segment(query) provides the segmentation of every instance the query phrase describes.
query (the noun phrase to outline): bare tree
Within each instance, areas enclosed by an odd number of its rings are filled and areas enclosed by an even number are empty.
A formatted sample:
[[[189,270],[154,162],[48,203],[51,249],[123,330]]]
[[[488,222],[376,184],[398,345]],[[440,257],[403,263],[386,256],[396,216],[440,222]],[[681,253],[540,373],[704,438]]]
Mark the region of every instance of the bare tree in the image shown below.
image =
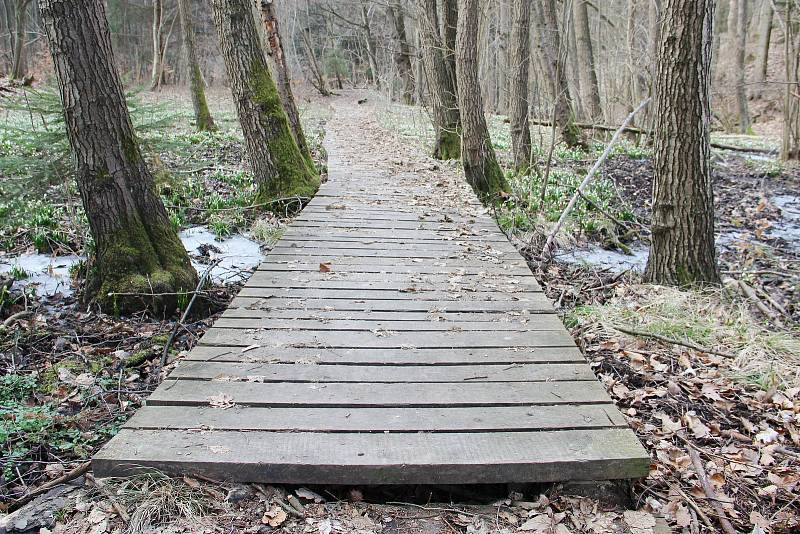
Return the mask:
[[[268,52],[273,60],[276,85],[288,120],[291,131],[299,149],[310,165],[314,165],[311,154],[301,123],[300,116],[291,87],[291,78],[288,68],[281,38],[278,20],[274,9],[273,0],[261,0],[260,4],[262,20],[265,28],[268,46]]]
[[[152,65],[150,89],[155,90],[161,85],[163,74],[163,70],[164,48],[165,42],[163,30],[164,22],[164,15],[163,0],[152,0],[153,9],[152,32]]]
[[[745,63],[747,36],[748,18],[748,0],[737,0],[737,11],[735,49],[735,70],[736,74],[735,81],[736,86],[735,89],[739,119],[739,125],[740,133],[747,134],[751,128],[748,104],[747,89],[745,77]]]
[[[63,104],[67,134],[76,162],[76,179],[95,244],[93,278],[89,284],[101,307],[109,311],[132,312],[145,309],[170,312],[176,308],[178,293],[192,291],[197,286],[197,275],[181,242],[172,227],[165,209],[155,190],[153,177],[146,165],[134,133],[112,51],[103,0],[38,0],[50,46]]]
[[[759,35],[758,50],[756,62],[756,71],[757,81],[762,83],[766,81],[773,25],[774,15],[772,0],[765,0],[762,5],[761,19],[759,29]]]
[[[512,21],[509,42],[510,51],[509,110],[510,129],[512,140],[514,167],[517,172],[525,172],[530,164],[531,154],[531,136],[529,122],[529,89],[528,85],[530,57],[530,11],[529,0],[513,0],[512,11]]]
[[[579,66],[580,84],[585,110],[588,114],[590,119],[595,120],[601,117],[602,113],[600,102],[599,86],[596,72],[593,48],[587,6],[589,0],[573,0],[574,25],[577,44],[577,61]]]
[[[394,61],[400,77],[402,100],[405,104],[413,104],[414,83],[411,58],[411,54],[406,32],[405,15],[403,5],[399,0],[396,0],[389,5],[389,13],[394,25],[396,40],[394,55]]]
[[[459,158],[461,154],[460,119],[456,93],[456,81],[455,72],[451,67],[448,54],[451,49],[445,44],[448,39],[441,36],[448,34],[450,26],[445,22],[443,35],[439,31],[439,23],[437,12],[436,0],[418,0],[418,18],[422,57],[428,90],[428,94],[435,134],[433,156],[443,160]],[[452,0],[444,0],[448,3]]]
[[[715,258],[713,193],[709,165],[710,78],[712,35],[715,0],[664,0],[662,33],[660,41],[655,82],[653,214],[652,219],[652,243],[644,278],[651,282],[674,285],[697,283],[718,283],[720,279]]]
[[[478,0],[459,0],[456,46],[456,72],[458,83],[458,100],[462,124],[462,162],[467,180],[484,202],[489,202],[508,189],[504,175],[497,162],[485,119],[478,76],[477,45],[478,15]]]
[[[549,85],[550,93],[554,100],[553,104],[554,108],[553,115],[562,139],[570,147],[580,146],[585,147],[587,144],[580,129],[575,122],[575,117],[571,104],[571,97],[567,82],[565,71],[566,55],[562,48],[556,11],[555,0],[534,0],[534,26],[536,30],[538,46],[537,50],[541,58],[540,62],[545,70],[544,79]]]
[[[275,84],[270,74],[259,38],[250,0],[213,0],[212,6],[222,52],[243,132],[250,163],[257,186],[256,203],[267,203],[290,197],[312,197],[319,185],[319,178],[303,156],[289,129],[288,120]]]
[[[216,131],[216,126],[208,107],[205,92],[205,86],[196,51],[194,30],[191,9],[190,0],[177,0],[189,75],[190,89],[196,124],[198,131]]]
[[[10,74],[10,79],[21,79],[27,74],[26,49],[25,45],[26,37],[26,26],[28,18],[28,7],[32,0],[16,0],[14,4],[15,9],[14,16],[14,26],[12,36],[13,45],[12,56],[12,66]]]

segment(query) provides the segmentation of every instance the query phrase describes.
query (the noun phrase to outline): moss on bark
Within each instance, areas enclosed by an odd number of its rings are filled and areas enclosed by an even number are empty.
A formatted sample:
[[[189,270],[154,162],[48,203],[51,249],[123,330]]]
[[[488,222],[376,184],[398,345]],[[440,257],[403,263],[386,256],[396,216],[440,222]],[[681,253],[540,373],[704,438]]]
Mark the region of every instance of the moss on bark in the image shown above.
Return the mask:
[[[442,129],[437,135],[435,143],[433,157],[440,160],[460,159],[461,155],[461,140],[459,132],[454,130],[446,130]]]
[[[147,224],[137,220],[130,220],[124,229],[103,236],[103,242],[99,243],[95,260],[97,267],[94,271],[94,279],[90,281],[89,287],[97,288],[93,298],[105,312],[126,314],[146,310],[159,314],[170,314],[178,305],[179,296],[193,291],[197,283],[197,274],[190,262],[181,242],[171,227],[163,228],[159,225]]]
[[[268,142],[269,153],[277,170],[277,175],[265,182],[259,183],[256,199],[258,203],[265,203],[281,198],[298,197],[312,197],[320,186],[320,179],[309,157],[304,157],[291,133],[288,122],[279,94],[270,74],[263,64],[253,65],[252,89],[254,102],[258,105],[265,128],[270,134]]]

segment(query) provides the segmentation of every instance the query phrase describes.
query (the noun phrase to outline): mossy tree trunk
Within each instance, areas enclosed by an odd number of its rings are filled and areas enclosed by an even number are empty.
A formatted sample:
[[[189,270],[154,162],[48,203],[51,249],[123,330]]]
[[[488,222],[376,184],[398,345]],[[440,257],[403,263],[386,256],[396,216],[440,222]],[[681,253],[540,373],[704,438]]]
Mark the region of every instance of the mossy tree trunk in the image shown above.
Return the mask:
[[[437,13],[436,0],[418,0],[418,19],[422,58],[427,85],[435,136],[433,151],[433,156],[438,159],[445,160],[459,158],[461,154],[460,121],[456,92],[456,83],[454,67],[447,58],[448,48],[440,33]]]
[[[112,52],[103,0],[38,0],[49,42],[63,105],[68,138],[77,163],[77,183],[95,244],[95,253],[90,286],[95,289],[96,300],[104,310],[127,313],[145,310],[168,313],[175,309],[179,294],[194,291],[198,279],[186,251],[171,224],[163,204],[155,192],[153,177],[147,167],[135,137]]]
[[[517,172],[526,172],[530,164],[531,154],[531,137],[529,121],[529,80],[530,46],[530,11],[529,0],[513,0],[512,13],[512,21],[509,39],[510,43],[509,66],[510,73],[509,88],[509,115],[514,167]]]
[[[459,0],[459,9],[456,44],[456,66],[458,97],[462,129],[462,162],[467,180],[482,200],[487,203],[497,199],[501,192],[506,192],[508,188],[504,175],[498,163],[490,138],[483,110],[483,104],[478,76],[478,57],[477,42],[478,20],[478,0]]]
[[[194,111],[197,131],[215,131],[216,127],[207,103],[203,78],[198,59],[195,44],[194,30],[190,0],[177,0],[185,50],[190,81],[190,89]]]
[[[257,186],[256,203],[266,203],[284,198],[313,196],[320,184],[319,177],[301,152],[290,130],[288,119],[275,84],[268,69],[267,61],[260,44],[257,28],[249,0],[213,0],[212,6],[221,49],[237,109],[238,118],[243,130],[245,144]]]
[[[699,282],[717,284],[720,280],[715,257],[713,192],[709,166],[710,150],[709,128],[710,114],[710,83],[711,53],[714,0],[663,0],[662,32],[655,75],[653,216],[652,221],[652,243],[644,278],[652,282],[670,285],[685,285]]]
[[[261,0],[260,4],[262,20],[264,24],[271,57],[273,61],[277,88],[281,98],[293,136],[301,152],[306,159],[309,165],[313,165],[311,154],[302,126],[299,113],[291,86],[291,78],[286,61],[277,18],[274,9],[273,0]]]

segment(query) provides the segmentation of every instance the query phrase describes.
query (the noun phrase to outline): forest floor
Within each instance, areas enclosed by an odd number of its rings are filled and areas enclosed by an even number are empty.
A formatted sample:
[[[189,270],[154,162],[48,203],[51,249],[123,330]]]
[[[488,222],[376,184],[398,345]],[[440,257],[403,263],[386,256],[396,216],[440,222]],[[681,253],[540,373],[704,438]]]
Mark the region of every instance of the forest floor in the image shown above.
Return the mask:
[[[117,481],[96,481],[88,474],[52,491],[26,525],[41,519],[55,532],[329,532],[655,532],[657,517],[690,533],[720,530],[718,515],[700,481],[704,479],[727,517],[740,532],[791,532],[800,525],[800,350],[800,237],[797,222],[800,173],[775,161],[719,152],[714,159],[721,261],[727,284],[721,289],[678,290],[640,284],[638,270],[646,253],[649,193],[652,176],[648,149],[627,143],[619,148],[589,192],[560,238],[557,262],[539,263],[537,245],[602,147],[599,142],[589,154],[555,146],[543,210],[539,210],[542,175],[511,178],[515,195],[493,214],[529,261],[601,379],[653,457],[651,474],[633,487],[628,511],[602,498],[572,496],[560,487],[507,487],[277,488],[151,476]],[[170,370],[158,364],[175,319],[108,317],[80,304],[71,290],[80,288],[80,267],[49,295],[12,266],[22,253],[81,258],[87,235],[74,188],[55,162],[41,173],[40,190],[24,193],[24,178],[43,169],[1,167],[0,235],[8,268],[0,310],[0,319],[7,322],[0,332],[0,442],[4,443],[0,500],[15,509],[28,494],[78,468],[117,430]],[[241,232],[267,250],[285,221],[249,210],[249,182],[231,103],[221,91],[210,98],[222,129],[216,134],[193,134],[188,123],[191,111],[183,94],[144,95],[140,104],[152,164],[164,169],[161,191],[177,229],[200,225],[223,239],[194,250],[198,269]],[[334,105],[353,106],[359,97],[374,114],[357,113],[360,128],[392,167],[408,169],[444,183],[462,176],[458,162],[437,162],[426,155],[431,132],[422,110],[389,103],[371,93],[346,93]],[[236,291],[248,269],[233,262],[234,277],[219,273],[202,316],[183,326],[170,352],[173,357],[190,348]],[[319,140],[332,102],[309,96],[301,99],[307,129]],[[26,146],[0,131],[0,154],[45,159],[31,137]],[[490,117],[493,140],[502,160],[508,162],[508,127],[500,117]],[[546,169],[550,142],[545,131],[536,133],[538,168]],[[772,146],[770,139],[725,139],[726,143],[755,142]],[[649,336],[660,335],[678,343],[664,343]],[[150,108],[158,100],[169,107]],[[700,457],[700,471],[691,456]]]

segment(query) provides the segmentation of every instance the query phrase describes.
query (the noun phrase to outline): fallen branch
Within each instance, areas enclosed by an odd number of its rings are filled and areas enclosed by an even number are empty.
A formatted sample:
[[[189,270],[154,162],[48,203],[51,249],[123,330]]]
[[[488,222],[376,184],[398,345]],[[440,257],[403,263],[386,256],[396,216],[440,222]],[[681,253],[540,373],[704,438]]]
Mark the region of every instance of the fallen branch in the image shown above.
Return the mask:
[[[578,200],[583,194],[583,190],[586,188],[607,158],[618,141],[624,129],[627,128],[637,113],[646,107],[650,102],[652,98],[647,98],[639,104],[639,106],[627,116],[621,126],[615,133],[600,157],[591,168],[573,195],[560,217],[554,228],[547,237],[545,244],[542,250],[542,257],[548,257],[553,241],[573,209]]]
[[[208,266],[198,282],[197,286],[184,312],[179,320],[174,326],[166,343],[163,350],[160,363],[160,367],[165,367],[168,356],[169,350],[173,342],[179,328],[185,321],[189,314],[200,290],[203,286],[210,275],[214,267],[219,264],[221,260],[219,259],[214,261]]]
[[[776,324],[779,328],[783,328],[783,324],[775,312],[770,308],[759,298],[754,289],[742,280],[738,280],[737,283],[742,292],[748,299],[752,301],[762,314],[766,316],[770,320]]]
[[[723,530],[726,534],[739,534],[728,519],[723,507],[720,503],[710,482],[709,481],[700,457],[698,453],[693,446],[689,446],[688,449],[689,454],[702,488],[710,504],[717,514],[717,518]]]
[[[12,502],[9,506],[9,511],[15,510],[28,503],[38,496],[47,492],[57,486],[66,483],[87,473],[91,467],[91,461],[86,461],[77,467],[57,478],[47,482],[36,488],[22,497]]]
[[[613,324],[609,325],[614,329],[626,334],[634,336],[654,339],[665,343],[683,346],[705,353],[718,355],[728,358],[736,358],[733,354],[712,349],[696,344],[690,341],[684,341],[678,340],[657,334],[643,331],[635,330],[628,327]]]
[[[7,328],[13,325],[17,321],[24,318],[35,315],[32,311],[27,310],[25,311],[21,311],[11,315],[2,323],[2,328]]]

